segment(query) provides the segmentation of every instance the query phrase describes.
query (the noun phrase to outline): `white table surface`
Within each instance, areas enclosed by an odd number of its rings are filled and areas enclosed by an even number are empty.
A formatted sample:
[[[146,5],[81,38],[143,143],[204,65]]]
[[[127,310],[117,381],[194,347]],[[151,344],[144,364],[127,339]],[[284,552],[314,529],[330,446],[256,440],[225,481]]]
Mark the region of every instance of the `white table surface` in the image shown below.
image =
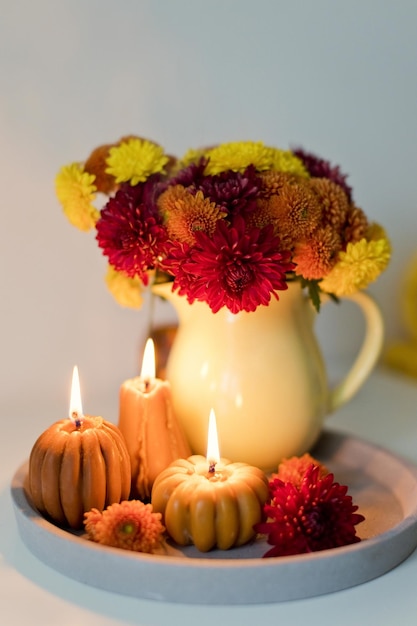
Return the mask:
[[[0,443],[0,626],[50,626],[105,626],[130,624],[148,626],[176,624],[206,626],[237,624],[241,625],[270,624],[337,626],[358,624],[412,626],[417,625],[417,553],[415,552],[397,568],[374,580],[351,589],[306,600],[262,605],[216,606],[203,606],[163,603],[132,598],[106,592],[81,584],[58,573],[33,556],[23,543],[17,531],[10,493],[10,481],[18,466],[27,458],[36,436],[62,415],[48,421],[50,415],[38,420],[39,411],[33,409],[35,400],[27,398],[22,402],[1,408],[3,432]],[[353,400],[328,420],[327,425],[332,428],[350,433],[382,446],[417,465],[417,381],[408,380],[379,369],[371,377]]]

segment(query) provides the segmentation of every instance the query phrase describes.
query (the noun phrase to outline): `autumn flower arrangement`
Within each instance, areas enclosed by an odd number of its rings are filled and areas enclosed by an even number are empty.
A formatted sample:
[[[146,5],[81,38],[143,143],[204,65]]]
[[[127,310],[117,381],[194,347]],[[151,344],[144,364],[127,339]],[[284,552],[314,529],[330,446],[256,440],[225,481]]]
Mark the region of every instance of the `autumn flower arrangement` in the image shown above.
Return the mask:
[[[340,168],[301,149],[285,150],[250,141],[226,143],[187,152],[180,160],[168,154],[156,142],[129,135],[115,143],[98,146],[85,161],[62,166],[56,178],[56,192],[65,214],[73,225],[83,231],[94,230],[99,249],[108,260],[107,285],[118,302],[125,306],[140,308],[142,288],[157,282],[171,281],[174,289],[191,303],[205,301],[214,313],[226,306],[231,312],[254,311],[258,306],[266,305],[292,282],[297,281],[306,289],[318,310],[323,292],[337,298],[366,288],[386,268],[390,258],[390,244],[382,227],[369,221],[364,212],[354,201],[352,192]],[[284,460],[270,480],[270,499],[264,507],[264,520],[255,527],[271,546],[265,556],[282,556],[312,552],[355,543],[360,540],[355,527],[363,520],[347,491],[347,487],[335,482],[333,474],[307,454],[300,458]],[[148,553],[159,551],[165,531],[160,514],[153,512],[151,504],[131,500],[112,505],[102,513],[94,509],[85,515],[85,528],[89,538],[98,543]]]
[[[202,149],[188,151],[181,160],[170,156],[155,142],[129,135],[118,142],[97,147],[86,160],[62,167],[56,178],[56,193],[66,215],[72,224],[82,230],[95,229],[98,246],[108,260],[107,285],[117,301],[124,306],[141,307],[141,288],[155,281],[173,281],[173,288],[190,302],[205,301],[215,313],[224,306],[234,313],[241,310],[253,311],[260,305],[265,305],[292,281],[297,280],[306,288],[315,306],[319,309],[321,292],[341,296],[366,288],[387,266],[390,256],[390,245],[382,226],[369,222],[362,209],[355,204],[351,190],[339,168],[303,150],[284,150],[251,141],[225,143]],[[101,196],[103,201],[100,207],[95,204]]]

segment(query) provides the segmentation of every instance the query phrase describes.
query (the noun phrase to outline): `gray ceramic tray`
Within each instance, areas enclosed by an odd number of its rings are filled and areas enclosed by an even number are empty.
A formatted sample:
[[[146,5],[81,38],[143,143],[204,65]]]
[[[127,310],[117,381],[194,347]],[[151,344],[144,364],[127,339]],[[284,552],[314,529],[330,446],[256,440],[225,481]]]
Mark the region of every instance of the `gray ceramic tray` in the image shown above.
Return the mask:
[[[24,487],[27,476],[27,463],[20,467],[13,478],[11,489],[18,528],[24,543],[43,562],[63,574],[89,585],[128,596],[162,601],[195,604],[236,604],[267,603],[298,599],[329,593],[354,586],[376,578],[395,567],[410,555],[417,545],[417,468],[386,451],[354,437],[326,430],[313,454],[329,467],[338,482],[349,486],[349,493],[367,520],[357,527],[361,542],[350,546],[297,556],[261,559],[268,546],[263,540],[234,550],[200,553],[193,547],[180,550],[168,545],[163,555],[146,555],[97,545],[74,533],[60,529],[46,520],[33,508]]]

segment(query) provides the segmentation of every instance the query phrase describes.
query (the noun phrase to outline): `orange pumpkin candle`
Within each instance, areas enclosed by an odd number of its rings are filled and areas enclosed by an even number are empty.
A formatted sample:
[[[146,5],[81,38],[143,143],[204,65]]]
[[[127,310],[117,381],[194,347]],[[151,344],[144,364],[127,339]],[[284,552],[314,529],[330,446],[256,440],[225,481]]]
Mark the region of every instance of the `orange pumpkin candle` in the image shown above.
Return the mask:
[[[30,455],[28,485],[29,493],[36,508],[43,514],[58,524],[76,529],[82,528],[84,513],[93,508],[102,510],[112,503],[128,499],[130,490],[130,460],[123,437],[118,428],[101,417],[82,414],[77,368],[74,368],[70,410],[70,417],[57,422],[40,435],[33,447]]]
[[[169,534],[178,545],[194,544],[199,551],[206,552],[215,547],[224,550],[247,543],[256,535],[253,526],[263,518],[263,507],[269,496],[268,480],[266,476],[259,468],[243,463],[235,463],[219,457],[214,412],[210,415],[209,442],[207,456],[195,455],[175,461],[156,478],[152,492],[153,511],[162,513],[164,524]],[[217,452],[212,452],[213,446],[217,448]],[[213,440],[210,435],[213,431]]]
[[[191,453],[189,445],[175,417],[171,399],[171,391],[169,382],[155,378],[155,355],[153,341],[148,339],[145,350],[142,367],[141,376],[124,381],[120,389],[119,419],[118,426],[125,439],[131,461],[132,483],[132,495],[141,499],[150,499],[153,482],[160,472],[176,459],[188,457]]]

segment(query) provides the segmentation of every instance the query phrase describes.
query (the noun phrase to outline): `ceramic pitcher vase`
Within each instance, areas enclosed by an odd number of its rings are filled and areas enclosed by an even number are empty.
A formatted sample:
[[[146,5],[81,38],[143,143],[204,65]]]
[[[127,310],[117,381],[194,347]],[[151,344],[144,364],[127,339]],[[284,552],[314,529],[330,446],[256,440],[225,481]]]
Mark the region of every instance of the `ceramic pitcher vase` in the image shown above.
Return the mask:
[[[280,459],[309,451],[319,437],[325,417],[349,400],[358,390],[372,370],[380,353],[383,339],[383,324],[379,308],[371,297],[362,291],[350,297],[362,310],[366,321],[365,338],[350,371],[335,387],[329,388],[324,360],[314,332],[315,310],[298,283],[294,281],[286,291],[279,292],[279,300],[272,298],[269,306],[260,306],[256,311],[233,314],[225,308],[214,314],[206,303],[196,302],[190,305],[184,297],[172,292],[170,283],[153,286],[154,293],[168,299],[178,312],[179,326],[167,363],[167,377],[171,384],[174,409],[194,453],[206,455],[209,414],[213,407],[216,416],[220,455],[234,461],[242,461],[269,471],[277,468]]]

